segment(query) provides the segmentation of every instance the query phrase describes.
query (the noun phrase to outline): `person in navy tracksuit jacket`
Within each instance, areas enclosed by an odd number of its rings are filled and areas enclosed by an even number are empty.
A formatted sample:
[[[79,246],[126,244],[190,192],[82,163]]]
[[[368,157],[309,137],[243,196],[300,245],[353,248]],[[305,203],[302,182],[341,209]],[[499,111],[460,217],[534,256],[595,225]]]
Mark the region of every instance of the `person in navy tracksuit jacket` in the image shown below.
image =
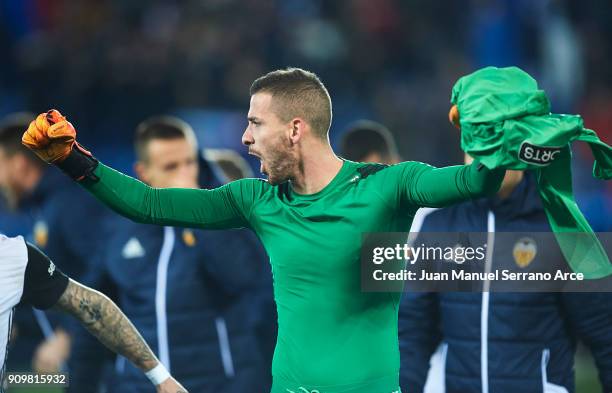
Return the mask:
[[[12,217],[18,217],[21,222],[14,224],[13,228],[8,228],[8,222],[4,231],[10,234],[18,230],[54,260],[61,261],[63,272],[80,281],[88,270],[89,262],[100,244],[100,234],[94,231],[79,231],[85,216],[89,225],[101,222],[108,209],[55,168],[48,167],[21,144],[21,137],[33,116],[26,113],[6,116],[0,123],[0,170],[5,172],[0,178],[0,188],[8,207],[13,208]],[[9,363],[9,369],[28,369],[32,363],[41,371],[58,371],[68,356],[70,336],[66,326],[73,322],[58,313],[39,311],[26,306],[19,306],[14,319],[17,335],[12,356]]]
[[[6,235],[14,237],[18,235],[30,232],[33,227],[30,216],[21,212],[19,212],[9,207],[8,203],[0,193],[0,231]]]
[[[114,215],[107,222],[109,236],[104,239],[106,248],[86,283],[112,296],[148,342],[160,360],[191,392],[249,392],[266,391],[270,385],[268,349],[260,337],[263,315],[269,315],[265,307],[271,307],[272,288],[268,264],[263,249],[256,238],[246,231],[209,231],[139,224]],[[138,160],[135,169],[140,179],[154,187],[197,187],[198,167],[195,139],[189,125],[175,118],[164,116],[147,120],[138,127],[136,135],[136,149]],[[97,378],[93,372],[102,360],[99,355],[88,352],[88,345],[77,339],[74,356],[70,390],[75,392],[94,391]],[[108,385],[108,392],[137,393],[151,391],[150,383],[138,370],[121,358],[116,361],[115,373]],[[200,178],[209,187],[218,185],[218,176],[205,161],[200,161]]]
[[[561,393],[574,391],[574,357],[578,340],[582,341],[591,349],[605,393],[612,392],[612,293],[557,293],[447,292],[431,293],[405,292],[399,311],[399,334],[401,357],[400,381],[403,392],[494,393]],[[428,213],[422,222],[421,232],[494,232],[501,237],[500,232],[551,232],[540,201],[533,174],[509,171],[500,192],[496,197],[471,201]],[[542,266],[562,258],[557,248],[534,244],[535,256],[522,262]],[[494,268],[513,262],[512,247],[506,234],[504,242],[495,242],[491,263]],[[417,218],[412,230],[418,231],[419,222]]]

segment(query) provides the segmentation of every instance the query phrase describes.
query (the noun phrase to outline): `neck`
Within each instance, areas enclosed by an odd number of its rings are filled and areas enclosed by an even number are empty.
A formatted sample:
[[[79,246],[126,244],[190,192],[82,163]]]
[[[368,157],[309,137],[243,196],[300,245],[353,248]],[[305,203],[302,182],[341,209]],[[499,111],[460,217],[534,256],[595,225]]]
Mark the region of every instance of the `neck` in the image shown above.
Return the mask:
[[[509,197],[518,184],[522,181],[523,177],[523,171],[507,170],[504,179],[500,188],[497,194],[498,198],[505,199]]]
[[[339,172],[343,164],[341,159],[337,157],[328,143],[316,142],[302,147],[300,164],[297,170],[297,174],[291,179],[291,184],[295,192],[299,194],[313,194],[319,192],[329,184]]]

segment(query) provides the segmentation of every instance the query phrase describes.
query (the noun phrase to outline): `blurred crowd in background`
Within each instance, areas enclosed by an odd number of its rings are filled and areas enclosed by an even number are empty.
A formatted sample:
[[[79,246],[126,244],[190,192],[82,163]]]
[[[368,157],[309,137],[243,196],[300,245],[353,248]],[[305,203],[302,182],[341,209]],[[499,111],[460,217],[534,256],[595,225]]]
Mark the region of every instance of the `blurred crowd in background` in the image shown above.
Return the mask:
[[[605,142],[612,140],[612,69],[608,66],[612,55],[612,9],[606,0],[583,2],[555,0],[461,0],[449,2],[382,0],[323,1],[319,0],[214,0],[170,1],[166,0],[140,1],[46,0],[0,1],[0,41],[4,54],[0,70],[0,114],[26,108],[37,113],[54,105],[69,115],[90,147],[107,148],[111,159],[128,156],[132,128],[147,115],[184,110],[236,111],[243,117],[248,105],[248,88],[253,79],[269,70],[289,66],[299,66],[317,72],[331,92],[335,107],[332,141],[337,142],[343,127],[356,118],[372,118],[388,126],[396,136],[402,157],[444,166],[462,159],[446,120],[451,87],[458,77],[485,65],[517,65],[532,74],[549,94],[555,112],[584,114],[587,125],[597,131]],[[236,148],[238,144],[226,146],[228,140],[237,141],[245,121],[224,127],[223,116],[212,123],[193,124],[205,145]],[[612,212],[592,196],[578,193],[588,217],[612,217]],[[579,156],[585,156],[584,170],[590,166],[588,153],[579,148]],[[593,224],[599,230],[611,230],[602,220]],[[131,159],[111,162],[126,169]],[[598,186],[585,179],[583,192]]]
[[[134,0],[0,0],[0,44],[4,50],[0,64],[0,116],[17,111],[41,112],[53,106],[63,111],[76,126],[82,143],[93,150],[100,159],[121,170],[131,172],[133,160],[133,133],[136,125],[146,117],[162,113],[175,113],[193,125],[201,147],[233,149],[244,155],[239,138],[246,124],[250,84],[255,78],[271,70],[295,65],[316,72],[327,86],[335,106],[331,136],[333,145],[338,145],[343,132],[351,121],[365,118],[379,121],[390,129],[396,139],[401,157],[442,166],[462,162],[458,133],[447,123],[451,87],[459,77],[484,66],[519,66],[535,77],[551,99],[553,112],[582,114],[588,127],[597,131],[603,141],[612,144],[612,8],[607,0],[581,2],[566,0],[465,0],[443,1],[417,0],[187,0],[183,1],[153,0],[145,2]],[[574,178],[578,203],[596,231],[612,231],[612,184],[591,180],[592,157],[587,147],[575,145]]]

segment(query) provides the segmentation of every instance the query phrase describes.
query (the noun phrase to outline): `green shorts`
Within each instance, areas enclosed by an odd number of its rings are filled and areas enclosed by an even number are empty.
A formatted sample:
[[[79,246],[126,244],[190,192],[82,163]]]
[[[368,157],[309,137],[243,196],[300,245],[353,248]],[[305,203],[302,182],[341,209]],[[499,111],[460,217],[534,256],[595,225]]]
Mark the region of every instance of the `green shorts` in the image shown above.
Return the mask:
[[[398,385],[398,375],[392,375],[361,383],[345,385],[331,385],[323,386],[303,385],[292,381],[288,381],[281,378],[274,377],[271,393],[402,393]]]

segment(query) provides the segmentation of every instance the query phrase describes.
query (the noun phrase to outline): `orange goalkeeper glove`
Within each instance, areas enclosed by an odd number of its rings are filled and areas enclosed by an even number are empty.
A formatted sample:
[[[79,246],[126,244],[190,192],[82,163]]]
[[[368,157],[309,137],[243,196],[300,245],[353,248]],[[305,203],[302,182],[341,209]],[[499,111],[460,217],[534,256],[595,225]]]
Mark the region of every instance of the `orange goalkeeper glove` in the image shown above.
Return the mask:
[[[76,131],[72,124],[65,119],[58,110],[52,109],[45,113],[41,113],[35,120],[31,122],[28,128],[23,135],[22,139],[22,143],[33,151],[39,157],[46,162],[57,166],[75,180],[79,181],[88,178],[96,180],[93,171],[99,162],[89,152],[76,142]]]
[[[44,161],[48,163],[55,163],[63,161],[70,153],[76,137],[76,131],[70,122],[56,110],[51,110],[38,116],[35,120],[30,123],[22,138],[22,143],[29,148]]]
[[[449,113],[449,120],[453,125],[459,129],[461,128],[460,123],[460,115],[458,110],[457,105],[453,105],[450,110]]]

